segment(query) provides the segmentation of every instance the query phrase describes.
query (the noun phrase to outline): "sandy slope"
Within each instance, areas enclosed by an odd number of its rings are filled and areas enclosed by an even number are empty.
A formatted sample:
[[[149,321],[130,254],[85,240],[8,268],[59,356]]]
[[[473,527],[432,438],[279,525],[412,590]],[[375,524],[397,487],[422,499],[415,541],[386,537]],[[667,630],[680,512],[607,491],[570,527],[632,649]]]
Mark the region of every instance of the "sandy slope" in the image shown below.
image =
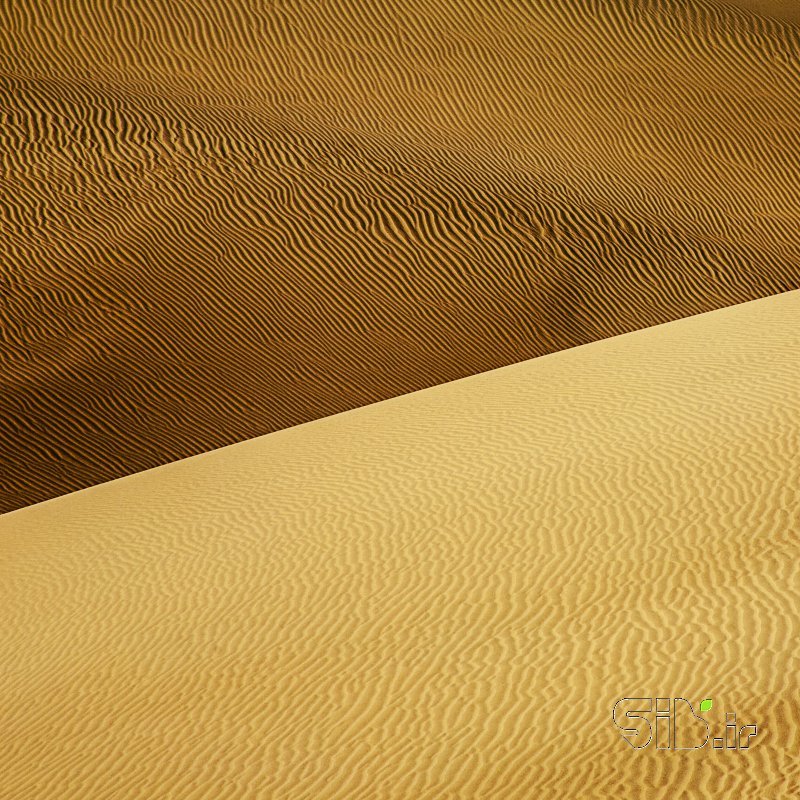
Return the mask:
[[[291,425],[593,340],[799,287],[800,243],[800,29],[776,17],[759,15],[713,0],[292,0],[40,0],[0,5],[0,512]]]
[[[330,417],[10,513],[0,518],[0,796],[8,800],[248,798],[413,800],[647,797],[790,798],[800,792],[800,652],[800,372],[799,291],[610,339]],[[612,726],[611,707],[623,696],[659,696],[715,700],[706,717],[720,735],[726,709],[759,729],[749,752],[631,750]]]

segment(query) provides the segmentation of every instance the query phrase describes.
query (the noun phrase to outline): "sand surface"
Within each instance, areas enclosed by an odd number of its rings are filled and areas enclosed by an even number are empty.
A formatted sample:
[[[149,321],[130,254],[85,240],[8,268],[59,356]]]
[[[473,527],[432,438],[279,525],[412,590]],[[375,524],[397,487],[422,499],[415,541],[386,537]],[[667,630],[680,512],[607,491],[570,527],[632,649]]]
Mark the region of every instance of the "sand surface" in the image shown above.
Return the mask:
[[[800,795],[800,369],[800,292],[791,292],[586,345],[298,426],[9,513],[0,518],[0,796],[6,800],[99,800],[103,798],[346,800],[529,800],[533,798],[791,798]],[[611,722],[614,703],[632,696],[714,699],[706,717],[715,735],[722,735],[726,710],[759,729],[748,751],[631,749]]]
[[[738,7],[746,11],[767,17],[771,17],[785,22],[800,23],[800,4],[795,0],[719,0],[720,4]]]
[[[0,512],[310,420],[598,339],[800,287],[800,29],[791,23],[794,4],[692,0],[295,0],[40,0],[0,5]]]

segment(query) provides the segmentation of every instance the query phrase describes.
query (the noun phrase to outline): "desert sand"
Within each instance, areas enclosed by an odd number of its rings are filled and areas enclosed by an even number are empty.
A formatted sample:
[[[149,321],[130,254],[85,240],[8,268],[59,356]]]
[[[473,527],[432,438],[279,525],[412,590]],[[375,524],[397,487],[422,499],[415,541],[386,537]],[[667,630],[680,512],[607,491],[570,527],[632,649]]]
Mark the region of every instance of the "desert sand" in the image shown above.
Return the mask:
[[[800,23],[800,4],[794,0],[721,0],[721,4],[737,7],[749,12],[787,22]]]
[[[358,0],[40,0],[2,3],[0,19],[0,512],[318,418],[599,339],[800,287],[800,34],[790,4],[699,0]]]
[[[109,798],[344,800],[529,800],[533,798],[792,798],[800,793],[800,651],[800,370],[800,292],[792,292],[626,334],[328,417],[18,510],[0,517],[0,722],[0,796],[9,800],[97,800]],[[658,697],[714,700],[706,716],[714,735],[722,735],[726,710],[758,728],[749,750],[634,751],[614,727],[611,710],[621,697]]]

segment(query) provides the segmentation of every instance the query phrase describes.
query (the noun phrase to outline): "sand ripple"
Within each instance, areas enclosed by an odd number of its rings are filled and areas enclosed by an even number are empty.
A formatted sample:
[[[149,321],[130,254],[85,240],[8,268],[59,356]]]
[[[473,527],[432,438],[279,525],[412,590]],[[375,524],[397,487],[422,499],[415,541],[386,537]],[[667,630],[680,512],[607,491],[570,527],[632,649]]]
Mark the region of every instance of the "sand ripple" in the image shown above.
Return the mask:
[[[40,0],[0,8],[0,463],[0,512],[237,441],[578,344],[799,287],[800,34],[777,13],[756,14],[706,0],[541,0],[537,3],[407,0],[398,3],[333,1],[123,2]]]

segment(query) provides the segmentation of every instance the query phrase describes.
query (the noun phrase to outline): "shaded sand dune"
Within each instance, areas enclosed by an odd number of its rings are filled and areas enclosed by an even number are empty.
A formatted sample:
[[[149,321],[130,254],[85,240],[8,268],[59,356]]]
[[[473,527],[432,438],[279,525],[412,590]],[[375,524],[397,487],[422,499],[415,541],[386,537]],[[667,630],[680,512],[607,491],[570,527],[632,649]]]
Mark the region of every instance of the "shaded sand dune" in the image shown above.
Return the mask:
[[[723,3],[680,0],[608,0],[332,2],[38,0],[3,4],[0,14],[0,457],[0,510],[7,510],[257,435],[568,347],[800,286],[800,29]]]
[[[799,291],[609,339],[302,425],[14,512],[0,518],[0,723],[0,796],[13,800],[152,798],[400,800],[574,798],[791,798],[800,793],[800,652],[800,372]],[[759,730],[748,751],[630,749],[614,728],[610,712],[619,698],[653,696],[714,699],[707,717],[713,735],[722,735],[726,710]]]

